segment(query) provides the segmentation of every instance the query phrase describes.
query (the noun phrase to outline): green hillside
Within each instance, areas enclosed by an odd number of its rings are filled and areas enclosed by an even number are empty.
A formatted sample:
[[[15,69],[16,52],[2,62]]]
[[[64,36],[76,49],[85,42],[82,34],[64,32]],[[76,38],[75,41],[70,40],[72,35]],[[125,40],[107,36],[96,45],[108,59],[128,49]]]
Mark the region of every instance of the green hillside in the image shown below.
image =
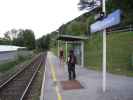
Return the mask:
[[[131,76],[133,76],[133,32],[122,32],[120,33],[111,33],[108,35],[107,36],[107,71],[113,73],[117,74],[121,74]],[[101,71],[102,69],[102,33],[95,33],[94,35],[93,33],[89,39],[85,41],[85,66],[90,69],[95,69],[93,70]],[[55,52],[57,55],[57,45],[55,45],[51,50]],[[60,46],[64,48],[65,51],[65,46],[63,42],[62,44],[60,40]]]
[[[123,33],[113,33],[107,36],[107,71],[109,72],[123,74],[127,75],[132,73],[129,72],[133,71],[132,59],[133,53],[133,32],[127,32]],[[85,42],[85,63],[87,67],[93,69],[97,70],[101,70],[102,68],[102,34],[94,34],[89,40]]]
[[[65,24],[63,24],[58,30],[60,35],[61,34],[65,34],[69,35],[82,36],[89,37],[89,39],[85,41],[85,66],[91,69],[100,70],[102,69],[102,33],[99,34],[97,33],[91,35],[90,30],[90,25],[95,22],[94,17],[94,15],[100,11],[101,11],[101,8],[99,8],[91,12],[87,13],[84,14]],[[126,75],[133,76],[133,32],[123,32],[119,33],[111,33],[108,35],[107,36],[107,71],[113,73],[122,74]],[[122,11],[121,22],[118,26],[125,27],[125,26],[133,24],[133,0],[109,0],[107,3],[106,7],[107,13],[108,14],[116,10],[116,9],[120,9]],[[53,41],[53,43],[51,43],[55,45],[51,45],[52,50],[57,53],[57,42]],[[57,32],[55,35],[54,31],[51,35],[53,36],[51,37],[55,37],[57,36]],[[64,49],[65,51],[65,47],[63,43],[62,46]]]
[[[79,36],[88,35],[90,34],[90,26],[93,22],[94,24],[95,19],[94,21],[94,16],[102,11],[101,7],[98,8],[90,12],[84,14],[65,24],[62,25],[59,29],[60,34],[64,34],[77,35]],[[111,13],[117,9],[120,9],[122,13],[121,14],[121,23],[118,25],[116,26],[122,26],[120,27],[126,26],[132,24],[133,24],[133,0],[108,0],[106,3],[106,11],[107,15]]]

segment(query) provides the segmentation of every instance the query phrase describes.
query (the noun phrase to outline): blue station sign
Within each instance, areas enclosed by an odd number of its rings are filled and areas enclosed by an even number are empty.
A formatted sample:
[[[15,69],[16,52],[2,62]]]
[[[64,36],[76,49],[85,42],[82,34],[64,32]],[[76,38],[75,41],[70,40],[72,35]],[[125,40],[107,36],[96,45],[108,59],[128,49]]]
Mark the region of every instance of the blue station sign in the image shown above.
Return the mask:
[[[120,19],[121,11],[119,9],[110,14],[104,19],[100,21],[98,21],[94,23],[90,26],[91,32],[92,33],[103,30],[104,29],[105,29],[114,25],[116,25],[120,23]]]

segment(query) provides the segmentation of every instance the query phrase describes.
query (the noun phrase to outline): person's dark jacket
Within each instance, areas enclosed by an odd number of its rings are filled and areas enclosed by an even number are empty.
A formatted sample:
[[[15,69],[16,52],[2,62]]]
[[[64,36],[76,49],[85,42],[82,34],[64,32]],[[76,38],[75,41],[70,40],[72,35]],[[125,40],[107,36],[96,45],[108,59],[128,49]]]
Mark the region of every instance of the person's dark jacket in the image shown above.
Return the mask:
[[[76,56],[73,54],[72,54],[68,56],[68,64],[76,64]]]

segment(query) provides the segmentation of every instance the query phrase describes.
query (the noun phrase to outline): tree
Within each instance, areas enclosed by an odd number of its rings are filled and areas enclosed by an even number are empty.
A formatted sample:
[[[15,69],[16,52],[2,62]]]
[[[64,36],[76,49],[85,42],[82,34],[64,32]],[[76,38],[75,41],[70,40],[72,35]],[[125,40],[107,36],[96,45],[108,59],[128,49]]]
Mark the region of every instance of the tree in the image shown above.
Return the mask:
[[[122,19],[121,26],[125,25],[124,26],[126,25],[133,24],[133,18],[132,20],[133,16],[133,12],[132,14],[133,10],[133,0],[108,0],[106,7],[107,9],[107,13],[111,13],[113,11],[117,9],[120,9],[122,12]]]
[[[101,0],[79,0],[78,6],[79,4],[79,10],[89,9],[89,10],[93,8],[97,7],[101,5]]]
[[[9,31],[8,31],[4,33],[4,38],[8,40],[11,40],[10,33]]]
[[[58,30],[59,32],[59,34],[64,34],[65,30],[65,24],[64,24],[60,26]]]
[[[19,33],[17,34],[17,38],[14,38],[12,42],[14,44],[12,45],[21,46],[25,46],[24,43],[24,35],[23,37],[24,30],[19,30]]]
[[[12,44],[11,40],[9,40],[5,38],[0,38],[0,45],[8,45]]]
[[[47,36],[44,36],[40,38],[36,41],[36,45],[37,49],[44,51],[45,50],[46,51],[50,49],[50,35],[45,35]]]
[[[49,50],[50,48],[50,35],[47,35],[45,39],[44,40],[44,48],[45,50]]]
[[[5,36],[3,40],[2,38],[0,41],[1,44],[9,44],[7,45],[12,44],[18,46],[22,46],[26,47],[30,50],[35,49],[35,39],[34,32],[32,30],[28,29],[24,30],[23,29],[15,30],[17,29],[13,29],[4,33]]]
[[[31,49],[29,50],[35,49],[35,39],[34,32],[31,30],[27,29],[23,31],[22,36],[24,44],[24,46],[25,46],[29,49]]]
[[[13,38],[17,38],[17,36],[18,30],[14,29],[11,29],[11,30],[4,33],[5,38],[11,40],[15,39]]]
[[[13,44],[18,46],[22,46],[26,47],[30,50],[35,49],[35,39],[34,32],[33,31],[28,29],[24,30],[20,29],[21,30],[18,30],[17,38],[14,38],[13,40]]]

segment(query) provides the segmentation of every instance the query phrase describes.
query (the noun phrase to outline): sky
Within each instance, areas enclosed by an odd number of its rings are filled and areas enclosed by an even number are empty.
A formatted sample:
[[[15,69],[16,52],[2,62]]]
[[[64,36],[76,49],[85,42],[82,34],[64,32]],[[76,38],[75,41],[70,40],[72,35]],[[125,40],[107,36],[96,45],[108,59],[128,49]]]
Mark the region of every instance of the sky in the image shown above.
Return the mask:
[[[17,29],[31,29],[34,31],[36,38],[42,37],[41,36],[56,30],[57,29],[63,24],[64,24],[81,15],[84,12],[79,11],[77,7],[79,0],[0,0],[0,37],[2,37],[5,32],[14,28]]]

